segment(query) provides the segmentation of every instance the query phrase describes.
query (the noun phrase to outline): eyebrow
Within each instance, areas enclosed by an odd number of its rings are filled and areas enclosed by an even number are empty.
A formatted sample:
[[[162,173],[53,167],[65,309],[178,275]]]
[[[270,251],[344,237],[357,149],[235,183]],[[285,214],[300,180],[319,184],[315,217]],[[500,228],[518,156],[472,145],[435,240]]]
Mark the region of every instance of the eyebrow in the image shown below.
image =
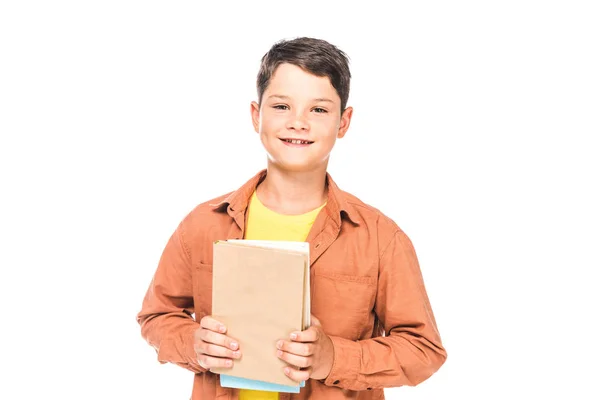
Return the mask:
[[[268,99],[274,98],[278,98],[286,100],[291,100],[290,96],[282,95],[275,94],[270,96],[269,95]],[[316,98],[312,100],[318,102],[329,102],[334,103],[334,101],[330,99],[326,98]]]

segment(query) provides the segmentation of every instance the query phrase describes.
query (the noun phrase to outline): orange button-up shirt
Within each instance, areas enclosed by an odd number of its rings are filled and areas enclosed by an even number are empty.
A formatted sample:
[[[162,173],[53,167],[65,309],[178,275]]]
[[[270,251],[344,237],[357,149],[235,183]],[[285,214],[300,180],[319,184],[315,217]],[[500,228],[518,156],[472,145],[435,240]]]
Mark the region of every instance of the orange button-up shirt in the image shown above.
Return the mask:
[[[321,381],[309,379],[300,394],[280,394],[280,399],[383,399],[383,388],[417,384],[428,378],[441,367],[446,357],[427,295],[415,251],[409,238],[390,218],[350,194],[339,189],[327,173],[328,198],[326,206],[321,210],[307,238],[310,245],[311,273],[311,312],[321,321],[324,331],[331,337],[334,347],[334,362],[329,376]],[[238,399],[239,390],[220,387],[218,376],[198,365],[194,348],[194,334],[202,317],[212,313],[212,249],[215,240],[243,238],[249,199],[259,183],[267,175],[264,169],[236,191],[199,205],[183,219],[167,243],[137,318],[144,338],[156,349],[159,362],[176,364],[195,372],[192,399]]]

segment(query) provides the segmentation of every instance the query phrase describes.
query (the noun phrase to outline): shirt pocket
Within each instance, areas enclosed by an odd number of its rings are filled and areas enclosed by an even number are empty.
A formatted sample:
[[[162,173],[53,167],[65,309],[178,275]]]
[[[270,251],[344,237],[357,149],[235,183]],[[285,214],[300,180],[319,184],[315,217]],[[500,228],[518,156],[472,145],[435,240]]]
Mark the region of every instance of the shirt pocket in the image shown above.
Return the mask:
[[[374,305],[377,287],[377,277],[347,275],[332,273],[315,272],[312,278],[311,311],[321,322],[326,333],[330,335],[337,336],[353,340],[359,339],[360,333],[369,321]]]
[[[211,315],[212,311],[212,264],[198,263],[194,267],[192,277],[193,294],[195,315],[198,322],[206,315]]]

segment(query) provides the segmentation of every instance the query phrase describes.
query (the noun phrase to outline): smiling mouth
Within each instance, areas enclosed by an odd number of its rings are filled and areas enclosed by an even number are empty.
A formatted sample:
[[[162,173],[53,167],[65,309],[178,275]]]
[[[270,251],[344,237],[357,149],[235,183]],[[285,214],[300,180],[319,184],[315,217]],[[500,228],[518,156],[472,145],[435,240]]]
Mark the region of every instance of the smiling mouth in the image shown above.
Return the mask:
[[[281,140],[288,143],[300,145],[305,145],[314,143],[315,142],[302,140],[294,139],[279,139]]]

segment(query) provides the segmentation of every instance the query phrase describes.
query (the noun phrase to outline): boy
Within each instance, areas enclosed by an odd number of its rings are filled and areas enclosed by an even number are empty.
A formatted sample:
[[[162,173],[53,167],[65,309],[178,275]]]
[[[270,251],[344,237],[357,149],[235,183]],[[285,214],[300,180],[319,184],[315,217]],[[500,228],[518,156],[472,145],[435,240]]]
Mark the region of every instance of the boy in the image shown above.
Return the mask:
[[[446,357],[427,296],[416,255],[410,240],[394,222],[377,210],[338,188],[327,171],[329,155],[337,139],[342,138],[349,128],[353,109],[345,106],[349,96],[350,74],[347,55],[326,41],[310,38],[278,42],[262,58],[257,81],[258,101],[251,104],[252,122],[268,155],[267,167],[236,191],[199,205],[186,216],[168,241],[138,317],[143,336],[157,351],[160,363],[171,362],[195,372],[192,399],[346,399],[382,399],[384,387],[415,385],[430,377],[444,362]],[[298,394],[248,391],[220,387],[218,376],[207,370],[214,367],[228,367],[245,352],[228,335],[227,327],[210,317],[212,292],[212,244],[216,239],[304,240],[310,243],[311,271],[311,327],[274,343],[273,354],[288,363],[283,372],[295,381],[307,383]]]

